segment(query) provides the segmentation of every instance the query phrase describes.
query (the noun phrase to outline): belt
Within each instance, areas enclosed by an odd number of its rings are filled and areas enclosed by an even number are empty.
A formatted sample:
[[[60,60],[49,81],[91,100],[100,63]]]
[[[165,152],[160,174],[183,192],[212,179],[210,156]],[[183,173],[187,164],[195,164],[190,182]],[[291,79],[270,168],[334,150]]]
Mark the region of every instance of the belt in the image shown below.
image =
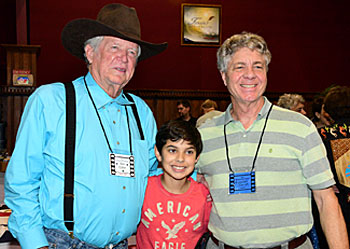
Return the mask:
[[[288,249],[294,249],[298,247],[303,244],[306,240],[306,235],[304,234],[288,242]],[[211,234],[211,238],[214,243],[218,246],[219,246],[219,240],[217,239]],[[241,247],[239,248],[231,246],[225,244],[224,247],[226,249],[244,249]],[[281,245],[279,246],[277,246],[269,248],[267,249],[280,249],[282,248]]]
[[[109,249],[118,248],[118,246],[127,246],[127,239],[122,240],[122,241],[117,244],[109,244],[104,247],[100,248],[96,246],[87,243],[75,237],[71,237],[67,232],[61,230],[55,229],[51,229],[44,227],[44,231],[48,241],[53,243],[52,238],[59,238],[59,241],[72,245],[80,243],[84,243],[85,247],[83,248],[94,249]]]

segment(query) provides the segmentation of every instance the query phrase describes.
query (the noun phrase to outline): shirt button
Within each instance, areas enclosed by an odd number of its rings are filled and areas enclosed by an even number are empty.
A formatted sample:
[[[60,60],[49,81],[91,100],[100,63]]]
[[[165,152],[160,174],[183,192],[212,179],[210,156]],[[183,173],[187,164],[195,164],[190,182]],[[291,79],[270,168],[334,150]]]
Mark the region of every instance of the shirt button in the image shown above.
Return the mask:
[[[127,189],[125,188],[127,187],[123,186],[123,190]]]
[[[120,109],[118,109],[118,112],[120,112]]]
[[[248,136],[246,135],[245,133],[243,136],[244,138]]]
[[[116,232],[116,235],[119,235],[119,232]]]
[[[113,124],[116,124],[116,121],[113,120]]]
[[[123,208],[122,213],[125,213],[125,209],[124,210]]]
[[[118,146],[120,144],[118,140],[117,143]]]

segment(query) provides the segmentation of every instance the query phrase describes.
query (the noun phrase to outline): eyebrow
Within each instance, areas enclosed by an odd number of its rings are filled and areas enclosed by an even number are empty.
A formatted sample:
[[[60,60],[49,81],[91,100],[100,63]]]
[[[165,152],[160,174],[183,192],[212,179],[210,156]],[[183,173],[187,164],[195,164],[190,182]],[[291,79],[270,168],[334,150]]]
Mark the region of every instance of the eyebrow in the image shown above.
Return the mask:
[[[139,47],[138,44],[135,48],[133,47],[129,47],[129,46],[124,44],[124,45],[121,44],[120,41],[110,41],[110,44],[113,45],[123,46],[124,48],[128,50],[130,49],[133,50],[138,51]]]
[[[167,145],[166,148],[176,148],[177,150],[178,147],[174,145]],[[186,150],[191,149],[195,149],[195,146],[191,145],[187,148],[186,149]]]

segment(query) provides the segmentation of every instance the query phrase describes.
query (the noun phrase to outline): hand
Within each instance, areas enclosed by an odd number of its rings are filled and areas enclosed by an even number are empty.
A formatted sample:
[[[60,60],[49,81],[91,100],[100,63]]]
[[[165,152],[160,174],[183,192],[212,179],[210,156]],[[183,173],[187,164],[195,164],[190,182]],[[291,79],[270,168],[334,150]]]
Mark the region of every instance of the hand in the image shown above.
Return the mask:
[[[210,193],[207,195],[207,202],[212,202],[213,200]]]
[[[209,186],[204,176],[204,175],[197,173],[197,182],[201,183],[202,184],[209,189]]]
[[[334,192],[337,194],[341,193],[339,191],[339,190],[336,185],[333,185],[332,187]]]
[[[207,188],[209,189],[209,187],[208,183],[205,178],[204,175],[200,174],[197,173],[197,182],[201,183],[202,184]],[[212,202],[213,200],[210,194],[210,192],[207,196],[207,202]]]

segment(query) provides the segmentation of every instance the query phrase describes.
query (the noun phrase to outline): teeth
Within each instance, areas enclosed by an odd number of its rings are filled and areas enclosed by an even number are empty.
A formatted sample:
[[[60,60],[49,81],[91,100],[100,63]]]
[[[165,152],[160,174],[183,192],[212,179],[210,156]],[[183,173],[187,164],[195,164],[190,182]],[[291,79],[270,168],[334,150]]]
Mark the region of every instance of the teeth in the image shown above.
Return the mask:
[[[117,67],[116,69],[120,71],[125,72],[127,70],[122,68]]]
[[[179,170],[185,169],[183,168],[185,167],[174,166],[172,167]]]
[[[252,88],[256,86],[257,85],[243,85],[243,84],[240,86],[247,88]]]

